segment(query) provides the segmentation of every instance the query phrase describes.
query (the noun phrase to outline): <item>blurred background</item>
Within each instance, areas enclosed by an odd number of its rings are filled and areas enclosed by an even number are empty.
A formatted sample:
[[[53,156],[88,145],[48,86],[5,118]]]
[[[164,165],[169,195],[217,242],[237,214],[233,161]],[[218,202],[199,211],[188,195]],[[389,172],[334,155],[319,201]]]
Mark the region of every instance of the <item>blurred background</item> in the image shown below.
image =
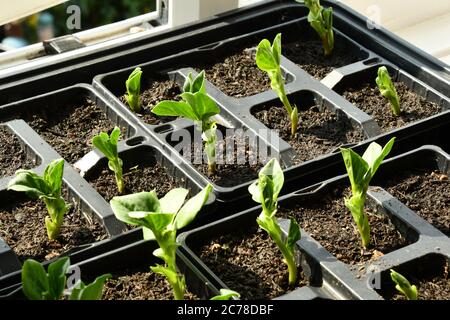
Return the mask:
[[[89,29],[144,14],[155,10],[156,0],[71,0],[42,12],[8,24],[0,27],[0,53],[5,50],[9,50],[56,37]],[[428,1],[424,6],[422,0],[338,0],[363,14],[371,21],[388,29],[409,42],[450,65],[450,0],[438,0]],[[177,7],[177,11],[173,8],[172,22],[169,18],[169,27],[175,26],[187,23],[235,8],[266,0],[172,0]],[[81,30],[67,30],[66,23],[68,17],[67,8],[72,5],[78,5],[81,9]],[[16,5],[32,9],[35,4],[46,0],[16,0]],[[9,5],[7,0],[0,0],[0,15],[8,13],[13,5]],[[47,0],[48,3],[58,1]]]
[[[72,0],[20,20],[12,22],[0,27],[0,42],[4,48],[9,49],[18,48],[41,41],[89,29],[103,25],[108,24],[150,12],[155,10],[156,4],[155,0]],[[68,30],[66,24],[67,16],[67,7],[73,5],[78,5],[81,9],[81,30]]]

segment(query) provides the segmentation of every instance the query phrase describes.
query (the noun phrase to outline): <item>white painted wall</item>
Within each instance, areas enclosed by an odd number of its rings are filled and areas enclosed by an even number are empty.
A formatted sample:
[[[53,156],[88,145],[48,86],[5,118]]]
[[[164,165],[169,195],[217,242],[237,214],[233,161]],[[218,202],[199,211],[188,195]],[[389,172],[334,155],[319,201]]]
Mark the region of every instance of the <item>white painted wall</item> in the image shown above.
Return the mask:
[[[17,20],[48,8],[57,5],[68,0],[20,0],[11,2],[10,0],[0,0],[0,26],[15,20]]]
[[[379,8],[380,19],[381,25],[391,30],[399,30],[408,27],[417,23],[423,21],[442,15],[443,13],[450,12],[450,0],[431,0],[427,1],[419,0],[341,0],[339,1],[347,5],[359,12],[370,17],[376,14],[376,9]]]
[[[178,26],[201,19],[209,17],[231,10],[259,2],[264,1],[265,0],[169,0],[169,24],[172,26]]]
[[[414,45],[449,64],[450,64],[450,0],[430,0],[428,1],[418,0],[341,0],[341,2],[348,5],[369,18],[374,18],[379,17],[379,23],[383,26]]]

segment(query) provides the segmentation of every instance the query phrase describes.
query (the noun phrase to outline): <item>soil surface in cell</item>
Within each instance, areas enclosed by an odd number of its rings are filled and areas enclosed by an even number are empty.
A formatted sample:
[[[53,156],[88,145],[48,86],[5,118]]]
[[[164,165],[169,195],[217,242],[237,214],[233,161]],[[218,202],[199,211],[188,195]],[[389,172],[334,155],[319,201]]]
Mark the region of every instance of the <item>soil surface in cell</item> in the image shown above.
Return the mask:
[[[36,131],[67,161],[72,164],[76,162],[93,149],[92,142],[92,138],[102,132],[108,132],[108,135],[114,128],[114,124],[108,119],[106,114],[90,99],[86,99],[83,105],[56,105],[49,107],[40,109],[35,112],[24,113],[22,117]]]
[[[374,79],[374,83],[364,83],[359,86],[353,88],[349,88],[344,91],[342,95],[349,101],[362,110],[372,116],[381,128],[383,132],[388,132],[406,125],[413,122],[438,114],[441,110],[439,105],[429,101],[410,90],[404,83],[400,82],[394,83],[398,93],[402,112],[399,117],[394,116],[391,110],[391,106],[387,99],[382,96],[376,84]]]
[[[335,151],[340,147],[347,144],[356,143],[363,141],[365,137],[362,129],[357,127],[353,127],[349,119],[343,115],[339,116],[334,112],[327,110],[320,112],[316,105],[308,109],[299,111],[299,128],[296,137],[291,138],[291,125],[287,113],[283,107],[276,104],[275,105],[252,109],[252,114],[260,121],[269,128],[278,131],[280,137],[291,145],[296,153],[293,159],[293,164],[298,164]]]
[[[317,198],[311,198],[300,202],[290,207],[280,207],[277,213],[278,217],[289,218],[295,218],[301,227],[307,232],[328,251],[341,261],[347,264],[354,265],[377,259],[383,255],[405,246],[409,243],[400,233],[390,221],[389,217],[370,208],[367,204],[365,209],[369,217],[369,222],[371,230],[370,248],[362,251],[361,239],[353,220],[351,213],[344,204],[344,197],[350,197],[350,189],[343,186],[339,186],[322,194]]]
[[[28,157],[26,152],[22,146],[18,138],[7,130],[0,127],[0,178],[7,176],[12,176],[19,169],[30,169],[37,166],[39,163],[32,159]]]
[[[254,300],[257,299],[271,299],[282,295],[289,292],[287,266],[283,261],[283,257],[278,248],[265,231],[255,228],[227,235],[214,239],[195,250],[201,259],[229,288],[240,293],[242,299]],[[308,282],[300,268],[297,282],[299,287],[307,285]]]
[[[250,49],[253,45],[250,45],[246,48],[242,48],[233,52],[228,57],[221,57],[211,64],[198,66],[196,69],[198,72],[204,69],[206,74],[206,78],[227,95],[237,98],[241,98],[251,96],[265,91],[270,90],[270,80],[267,74],[259,69],[256,64],[254,52]]]
[[[113,273],[112,278],[106,281],[103,291],[103,300],[174,300],[172,288],[164,276],[149,271],[150,267],[146,265],[136,269],[128,270],[118,273]],[[185,300],[198,300],[198,297],[188,291],[185,293]]]
[[[283,53],[286,57],[315,78],[321,80],[335,69],[348,65],[361,60],[353,51],[351,48],[339,41],[335,41],[335,48],[331,56],[327,57],[324,54],[322,43],[320,40],[312,39],[303,39],[299,41],[287,43],[283,46]]]
[[[143,90],[140,96],[141,112],[136,114],[139,117],[146,123],[152,125],[157,125],[175,120],[177,117],[161,117],[154,114],[150,111],[160,102],[166,100],[180,101],[181,99],[178,95],[182,93],[180,86],[174,81],[165,79],[155,79]],[[128,107],[128,103],[126,99],[126,93],[118,99]]]
[[[124,173],[123,177],[125,186],[125,190],[124,194],[129,194],[141,192],[147,192],[155,190],[159,198],[163,196],[172,189],[179,187],[182,182],[178,183],[174,182],[172,178],[166,173],[165,169],[158,164],[147,167],[142,167],[140,166],[132,168]],[[89,180],[90,184],[109,202],[114,197],[119,195],[114,173],[106,168],[101,171],[100,175],[95,178]]]
[[[107,234],[99,222],[93,219],[93,223],[89,223],[75,204],[72,205],[69,211],[65,214],[60,236],[57,240],[49,240],[47,234],[44,221],[48,213],[45,204],[41,201],[35,201],[24,199],[23,201],[6,204],[0,208],[0,236],[14,251],[18,256],[21,261],[32,258],[38,261],[42,261],[49,260],[77,246],[91,243],[108,238]]]
[[[403,203],[445,234],[450,237],[450,183],[448,175],[442,173],[429,168],[422,168],[424,169],[407,170],[400,172],[396,177],[389,180],[382,186],[389,192]]]
[[[249,140],[243,136],[234,134],[236,135],[229,135],[224,138],[218,139],[216,149],[216,172],[211,174],[208,171],[208,164],[203,144],[199,142],[195,142],[191,146],[190,156],[191,162],[196,168],[218,186],[225,187],[232,187],[256,179],[262,166],[261,161],[257,159],[259,155],[256,149],[250,146]]]
[[[207,79],[211,82],[223,92],[229,96],[240,98],[251,96],[271,89],[269,76],[257,67],[255,59],[255,52],[250,48],[256,48],[258,43],[249,43],[245,46],[242,46],[237,50],[232,51],[229,55],[220,57],[213,62],[208,64],[204,64],[196,67],[197,72],[205,68]],[[358,61],[360,58],[349,49],[347,45],[341,45],[338,41],[332,56],[326,58],[323,54],[323,48],[320,40],[312,39],[303,39],[300,41],[290,42],[282,45],[282,54],[288,58],[314,77],[318,79],[322,79],[328,74],[335,69]]]

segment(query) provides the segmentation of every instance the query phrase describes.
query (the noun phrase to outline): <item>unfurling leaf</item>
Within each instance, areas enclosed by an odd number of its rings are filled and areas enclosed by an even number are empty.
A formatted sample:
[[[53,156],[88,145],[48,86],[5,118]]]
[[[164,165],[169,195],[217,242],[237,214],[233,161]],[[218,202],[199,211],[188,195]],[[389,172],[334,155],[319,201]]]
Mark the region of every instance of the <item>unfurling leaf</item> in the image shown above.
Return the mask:
[[[285,81],[283,77],[280,64],[281,62],[281,35],[280,33],[275,36],[272,46],[269,40],[264,39],[258,44],[256,55],[256,63],[259,69],[267,73],[271,81],[271,87],[277,94],[284,106],[291,124],[291,133],[293,138],[296,134],[299,121],[297,107],[292,107],[286,94],[284,85]]]
[[[388,71],[386,67],[383,66],[378,69],[378,75],[376,79],[376,82],[381,93],[384,97],[388,99],[391,105],[391,109],[394,116],[399,116],[401,112],[399,99],[397,91],[392,81]]]
[[[183,88],[184,92],[180,95],[183,101],[163,101],[157,104],[151,112],[159,116],[177,116],[192,120],[202,132],[202,137],[205,144],[205,150],[208,156],[208,164],[210,169],[210,173],[214,173],[216,160],[215,154],[216,142],[216,124],[211,118],[221,112],[214,100],[207,95],[205,87],[205,72],[203,71],[194,78],[189,73]]]
[[[119,193],[123,193],[125,188],[123,178],[123,164],[122,160],[118,157],[118,149],[117,144],[121,133],[119,127],[115,127],[109,137],[107,133],[103,132],[93,138],[92,141],[93,145],[101,152],[105,155],[108,160],[108,166],[110,170],[114,172]]]
[[[352,197],[349,199],[345,199],[345,204],[350,211],[352,215],[360,233],[363,247],[366,248],[369,246],[370,238],[370,228],[367,215],[364,209],[367,191],[370,183],[382,162],[390,152],[396,139],[392,138],[386,145],[384,148],[374,142],[370,144],[362,157],[350,149],[341,148],[341,152],[351,185],[352,193]]]
[[[218,300],[223,300],[221,301],[229,300],[234,297],[236,298],[240,298],[240,294],[237,292],[232,290],[226,289],[220,289],[220,295],[215,296],[210,299],[211,300],[213,301]]]
[[[297,278],[297,268],[295,256],[296,242],[299,241],[301,236],[300,229],[296,221],[292,220],[286,240],[284,242],[282,231],[275,216],[277,210],[278,198],[284,183],[284,175],[280,165],[276,159],[271,159],[264,168],[260,170],[258,179],[249,187],[249,191],[254,201],[262,205],[262,213],[257,217],[257,222],[261,229],[265,230],[276,244],[282,253],[288,266],[289,274],[289,286],[295,286]]]
[[[142,69],[139,67],[135,69],[130,75],[126,82],[126,88],[127,92],[126,99],[128,103],[131,110],[137,113],[141,112],[140,98],[141,84]]]
[[[418,291],[416,286],[415,285],[411,285],[409,281],[402,275],[391,269],[390,272],[391,277],[392,281],[396,284],[396,289],[401,293],[409,300],[417,300],[418,298]]]
[[[160,266],[152,267],[153,271],[165,275],[173,288],[175,299],[179,300],[184,298],[185,285],[183,276],[178,274],[176,263],[176,251],[179,244],[177,243],[176,236],[177,231],[191,223],[202,208],[206,202],[212,190],[212,185],[207,185],[203,190],[186,202],[185,201],[189,191],[182,188],[174,189],[167,193],[163,198],[159,199],[154,191],[150,192],[143,192],[125,196],[115,197],[109,202],[115,215],[119,220],[129,224],[143,227],[144,239],[157,241],[159,248],[154,251],[154,255],[165,262],[167,266]]]
[[[48,215],[44,220],[49,239],[54,240],[58,237],[65,213],[69,210],[70,206],[65,201],[61,194],[64,169],[64,159],[59,159],[51,162],[45,169],[43,176],[41,176],[30,170],[18,170],[15,177],[8,183],[8,190],[13,190],[19,192],[25,192],[31,199],[42,199],[46,205],[48,211]]]

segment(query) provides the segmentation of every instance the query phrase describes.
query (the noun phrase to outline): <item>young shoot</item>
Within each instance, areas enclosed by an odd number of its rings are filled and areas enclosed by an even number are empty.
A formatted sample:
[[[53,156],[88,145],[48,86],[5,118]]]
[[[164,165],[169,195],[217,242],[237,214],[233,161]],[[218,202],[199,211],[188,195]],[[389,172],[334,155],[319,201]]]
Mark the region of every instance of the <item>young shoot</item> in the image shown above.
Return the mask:
[[[348,199],[345,199],[345,205],[350,211],[356,224],[362,240],[362,245],[364,248],[368,248],[370,241],[370,228],[367,214],[364,209],[367,193],[370,182],[384,159],[390,152],[396,139],[392,138],[383,148],[375,142],[371,143],[365,152],[362,157],[350,149],[341,148],[341,153],[343,157],[351,185],[352,197]]]
[[[293,139],[297,132],[299,120],[297,107],[292,107],[286,95],[284,84],[285,81],[282,74],[280,65],[281,57],[281,34],[279,33],[275,38],[272,45],[271,45],[269,40],[264,39],[258,44],[256,55],[256,63],[259,69],[260,69],[268,74],[271,81],[271,87],[277,94],[283,104],[291,122],[291,135]]]
[[[204,76],[206,75],[203,70],[197,77],[193,78],[190,73],[183,87],[184,91],[181,95],[182,101],[163,101],[157,104],[151,111],[158,116],[180,116],[194,121],[197,127],[202,133],[202,139],[205,144],[205,151],[207,155],[208,163],[208,172],[213,175],[216,170],[216,145],[217,137],[216,132],[217,128],[216,123],[211,118],[220,113],[220,110],[212,99],[206,93]]]
[[[109,137],[107,133],[103,132],[93,138],[92,142],[95,147],[107,157],[108,161],[108,165],[109,169],[115,173],[115,177],[119,193],[121,194],[124,192],[123,169],[122,171],[123,164],[122,160],[118,157],[117,143],[121,132],[119,127],[115,127],[110,136]]]
[[[220,289],[220,295],[215,296],[210,299],[211,300],[229,300],[233,298],[233,297],[238,298],[240,298],[240,294],[237,292],[232,290],[226,289]]]
[[[70,206],[66,203],[61,194],[62,182],[64,167],[64,159],[59,159],[51,162],[45,169],[43,176],[41,176],[30,170],[18,170],[15,177],[8,183],[8,190],[13,190],[19,192],[25,192],[30,198],[43,200],[45,204],[49,214],[45,219],[45,224],[49,240],[56,240],[59,235],[65,213],[69,210]]]
[[[205,94],[206,94],[205,83],[205,71],[203,70],[194,78],[192,74],[193,73],[189,73],[187,78],[183,86],[183,92],[189,92],[193,94],[197,92],[201,92]]]
[[[409,300],[417,300],[418,298],[418,291],[416,286],[415,285],[411,285],[409,281],[403,276],[392,269],[390,271],[390,275],[392,280],[396,285],[396,289],[401,293]]]
[[[98,277],[91,284],[85,285],[80,279],[70,291],[65,291],[67,279],[66,274],[70,265],[70,261],[68,257],[63,257],[48,265],[48,274],[40,263],[31,259],[26,260],[23,266],[21,275],[22,279],[22,289],[26,297],[30,300],[61,300],[66,293],[69,300],[100,300],[102,296],[103,287],[106,280],[110,278],[111,274],[106,274]]]
[[[144,237],[145,240],[155,239],[159,245],[159,249],[155,250],[153,254],[165,262],[165,266],[157,265],[150,268],[154,272],[159,273],[166,277],[173,289],[175,300],[183,300],[185,291],[185,282],[184,275],[178,273],[176,263],[176,250],[179,245],[176,239],[177,231],[191,223],[206,202],[212,189],[210,184],[200,192],[185,203],[189,190],[181,188],[173,189],[162,198],[158,199],[155,191],[138,193],[119,197],[114,197],[110,202],[112,209],[119,220],[131,225],[143,227]]]
[[[140,99],[141,81],[142,71],[140,67],[138,67],[132,72],[126,82],[126,88],[127,92],[126,99],[131,110],[136,113],[140,113],[141,111]]]
[[[261,228],[267,232],[276,244],[282,253],[287,264],[289,273],[289,284],[292,288],[296,285],[297,277],[297,267],[295,253],[296,242],[301,238],[300,228],[295,220],[291,218],[289,231],[286,239],[283,239],[283,234],[275,215],[277,211],[277,204],[278,196],[284,184],[284,174],[277,160],[273,158],[259,173],[259,179],[249,187],[249,191],[254,201],[262,205],[262,212],[257,219],[257,222]]]
[[[324,52],[324,56],[329,56],[332,54],[334,47],[333,17],[333,9],[330,7],[326,9],[322,7],[319,0],[296,0],[297,2],[302,3],[309,9],[308,20],[311,26],[317,33],[321,39],[323,44]]]
[[[387,69],[384,65],[378,69],[378,77],[376,78],[376,82],[381,93],[390,103],[392,112],[394,116],[399,116],[401,112],[399,99],[398,94]]]

